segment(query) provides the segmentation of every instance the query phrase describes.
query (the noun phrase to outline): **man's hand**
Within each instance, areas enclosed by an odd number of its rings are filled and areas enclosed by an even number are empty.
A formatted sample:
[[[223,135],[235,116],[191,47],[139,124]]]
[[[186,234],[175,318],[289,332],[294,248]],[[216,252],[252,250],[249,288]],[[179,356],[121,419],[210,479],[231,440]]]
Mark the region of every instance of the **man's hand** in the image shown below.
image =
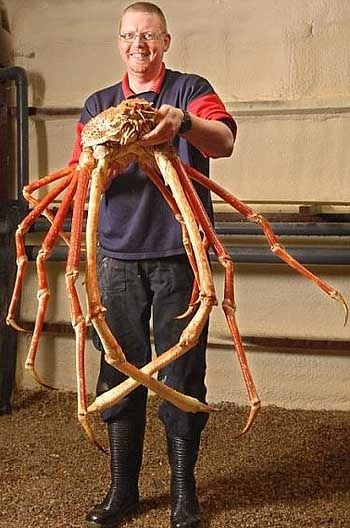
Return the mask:
[[[143,146],[158,145],[171,142],[180,129],[183,117],[183,111],[168,104],[163,104],[158,111],[158,123],[153,130],[142,137],[139,142]]]
[[[230,128],[223,122],[216,120],[207,120],[191,114],[191,120],[192,124],[191,129],[184,134],[187,140],[195,147],[202,152],[205,156],[214,158],[227,157],[232,154],[234,143],[234,136]],[[158,111],[158,123],[152,131],[146,134],[139,140],[139,144],[143,146],[153,146],[171,142],[178,133],[181,126],[184,114],[181,109],[165,104],[160,107]]]

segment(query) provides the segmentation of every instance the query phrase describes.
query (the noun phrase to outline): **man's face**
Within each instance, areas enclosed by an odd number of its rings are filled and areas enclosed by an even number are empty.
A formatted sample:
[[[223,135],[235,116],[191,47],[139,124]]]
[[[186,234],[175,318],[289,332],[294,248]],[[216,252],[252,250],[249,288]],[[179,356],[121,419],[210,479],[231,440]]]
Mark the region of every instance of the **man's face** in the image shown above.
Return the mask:
[[[130,43],[119,37],[119,51],[122,59],[126,66],[129,73],[154,75],[158,74],[161,66],[164,52],[168,49],[170,42],[170,36],[164,33],[161,21],[157,14],[152,13],[136,12],[131,11],[125,13],[121,21],[120,34],[124,35],[136,33],[136,37]],[[154,40],[146,40],[140,36],[147,32],[153,33],[158,37]]]

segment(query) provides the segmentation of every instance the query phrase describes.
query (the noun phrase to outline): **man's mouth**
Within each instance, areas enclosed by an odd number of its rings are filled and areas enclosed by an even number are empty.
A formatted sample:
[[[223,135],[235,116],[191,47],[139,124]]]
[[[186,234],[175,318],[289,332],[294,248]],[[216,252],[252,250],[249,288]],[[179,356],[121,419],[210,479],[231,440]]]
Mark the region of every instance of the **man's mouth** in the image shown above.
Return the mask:
[[[130,53],[131,57],[137,60],[143,60],[149,57],[149,55],[148,53],[144,53],[138,52],[136,53]]]

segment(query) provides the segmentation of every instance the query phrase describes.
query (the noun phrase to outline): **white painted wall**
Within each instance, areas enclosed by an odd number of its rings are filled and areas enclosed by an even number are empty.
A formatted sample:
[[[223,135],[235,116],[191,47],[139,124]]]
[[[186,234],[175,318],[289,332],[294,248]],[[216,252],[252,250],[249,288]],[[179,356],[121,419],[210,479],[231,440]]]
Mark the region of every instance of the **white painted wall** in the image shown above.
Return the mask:
[[[228,160],[213,162],[213,177],[242,199],[252,202],[275,202],[268,209],[285,211],[288,203],[325,202],[335,209],[340,202],[347,211],[350,196],[349,185],[350,86],[349,81],[350,5],[347,0],[212,0],[175,1],[165,0],[158,3],[166,13],[173,39],[166,61],[169,67],[201,74],[210,80],[238,122],[239,132],[235,154]],[[81,107],[85,98],[93,91],[116,82],[123,75],[123,67],[116,51],[117,15],[127,2],[87,0],[4,0],[14,41],[14,62],[27,69],[30,80],[30,103],[37,106]],[[349,339],[349,327],[343,329],[340,309],[312,286],[284,266],[263,266],[239,265],[236,272],[238,316],[242,334],[325,339]],[[349,354],[282,350],[267,351],[256,347],[247,351],[263,402],[293,407],[349,409]],[[220,311],[217,307],[212,317],[209,353],[208,385],[210,401],[232,400],[242,403],[246,401],[237,366],[228,345],[229,338]],[[31,178],[35,179],[67,164],[74,136],[74,119],[52,119],[45,122],[31,121],[30,130],[31,151]],[[74,342],[69,338],[45,338],[42,342],[39,369],[50,383],[65,389],[74,388]],[[68,320],[62,268],[49,264],[53,294],[48,320]],[[349,267],[317,267],[316,272],[340,289],[349,299]],[[21,316],[30,320],[35,314],[35,274],[29,269]],[[28,337],[20,338],[18,383],[27,386],[31,383],[21,369],[28,346]],[[97,368],[97,355],[88,345],[89,386],[92,390]],[[221,285],[222,273],[215,267],[216,282]],[[268,205],[260,204],[259,209],[266,210]]]

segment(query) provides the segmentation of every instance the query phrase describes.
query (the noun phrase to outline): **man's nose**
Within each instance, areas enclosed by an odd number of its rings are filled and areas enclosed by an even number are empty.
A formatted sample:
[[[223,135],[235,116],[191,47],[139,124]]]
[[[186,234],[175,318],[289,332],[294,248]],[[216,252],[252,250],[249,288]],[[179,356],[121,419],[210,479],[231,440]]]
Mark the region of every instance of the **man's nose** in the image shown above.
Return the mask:
[[[136,34],[132,42],[131,43],[132,46],[134,46],[136,45],[137,47],[145,45],[145,41],[142,35]]]

